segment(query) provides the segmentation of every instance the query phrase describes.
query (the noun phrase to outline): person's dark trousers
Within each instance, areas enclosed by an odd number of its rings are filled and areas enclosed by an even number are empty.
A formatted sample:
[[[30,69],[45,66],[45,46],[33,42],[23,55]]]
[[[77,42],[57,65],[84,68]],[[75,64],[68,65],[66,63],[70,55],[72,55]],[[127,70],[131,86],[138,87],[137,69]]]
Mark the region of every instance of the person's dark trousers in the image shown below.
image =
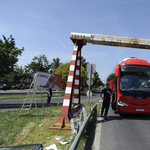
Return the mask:
[[[50,103],[51,99],[51,95],[50,97],[48,94],[47,103]]]
[[[101,114],[102,116],[105,109],[105,111],[104,116],[107,116],[109,108],[110,102],[107,102],[103,101],[101,110]]]

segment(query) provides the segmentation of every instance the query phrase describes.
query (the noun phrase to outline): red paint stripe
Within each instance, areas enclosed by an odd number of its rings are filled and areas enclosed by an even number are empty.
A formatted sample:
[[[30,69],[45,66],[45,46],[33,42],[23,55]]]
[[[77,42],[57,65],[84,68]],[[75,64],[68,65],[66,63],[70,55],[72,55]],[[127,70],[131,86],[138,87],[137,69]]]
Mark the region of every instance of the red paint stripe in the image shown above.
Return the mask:
[[[79,100],[80,96],[79,94],[78,94],[74,94],[74,98],[78,98]]]
[[[67,82],[67,86],[65,87],[72,87],[73,86],[73,82]]]
[[[74,76],[74,71],[69,71],[69,76]]]
[[[80,66],[76,66],[76,70],[80,70]]]
[[[71,65],[75,65],[76,62],[73,60],[71,61]]]
[[[69,106],[63,106],[62,109],[61,115],[68,115],[69,110]]]
[[[75,85],[75,89],[79,89],[79,85]]]
[[[66,99],[70,100],[71,94],[66,93],[64,97],[64,99]]]
[[[77,51],[74,50],[73,53],[73,55],[77,55]]]
[[[78,79],[79,81],[80,77],[79,75],[75,75],[75,79]]]
[[[78,103],[74,103],[74,107],[76,105],[78,105]]]

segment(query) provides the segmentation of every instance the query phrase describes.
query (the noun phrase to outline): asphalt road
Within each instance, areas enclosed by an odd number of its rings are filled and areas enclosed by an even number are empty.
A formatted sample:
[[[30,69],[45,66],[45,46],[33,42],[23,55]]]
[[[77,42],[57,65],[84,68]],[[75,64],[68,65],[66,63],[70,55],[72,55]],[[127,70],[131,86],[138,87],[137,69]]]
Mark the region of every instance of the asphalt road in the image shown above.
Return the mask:
[[[10,104],[8,105],[14,104],[23,104],[24,100],[20,99],[21,100],[2,100],[1,99],[0,104],[3,108],[3,105],[1,104],[7,104],[5,105]],[[91,102],[99,102],[100,96],[100,90],[94,93],[93,94],[93,95],[90,99]],[[51,99],[51,103],[63,103],[64,97],[52,97]],[[88,97],[85,95],[81,95],[81,103],[84,102],[88,102]],[[9,109],[0,109],[0,111],[13,110],[12,108],[9,108],[9,105],[8,107]],[[42,103],[42,100],[40,99],[36,99],[36,104],[37,103]],[[43,103],[47,103],[47,99],[45,98],[43,98]],[[35,100],[35,99],[34,99],[33,104]]]
[[[125,115],[121,116],[118,114],[114,114],[113,110],[111,109],[109,109],[108,117],[109,115],[109,117],[107,121],[103,121],[101,117],[99,117],[98,122],[98,128],[97,130],[99,133],[100,138],[97,139],[97,144],[99,144],[99,148],[95,150],[149,150],[150,148],[150,115]]]
[[[2,100],[1,99],[0,104],[18,104],[23,103],[24,100],[20,99],[22,100]],[[63,103],[64,97],[52,97],[51,99],[51,103]],[[90,99],[91,102],[99,102],[99,96],[100,98],[99,93],[99,92],[95,93],[94,93],[92,97]],[[88,101],[88,97],[85,95],[81,95],[81,102],[84,102]],[[41,99],[36,99],[37,103],[41,103]],[[46,97],[45,99],[44,97],[43,102],[46,103],[47,101]]]

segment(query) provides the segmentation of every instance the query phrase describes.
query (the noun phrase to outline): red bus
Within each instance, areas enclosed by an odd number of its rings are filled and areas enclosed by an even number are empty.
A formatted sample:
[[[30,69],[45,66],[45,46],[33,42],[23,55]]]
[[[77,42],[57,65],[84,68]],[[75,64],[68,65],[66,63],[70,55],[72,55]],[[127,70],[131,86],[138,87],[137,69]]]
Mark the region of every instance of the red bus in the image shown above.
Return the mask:
[[[127,58],[123,60],[118,64],[117,64],[113,70],[109,75],[106,82],[110,84],[110,88],[113,90],[114,94],[112,98],[112,109],[121,114],[124,113],[135,113],[146,114],[150,114],[150,62],[149,64],[146,60],[135,58]]]

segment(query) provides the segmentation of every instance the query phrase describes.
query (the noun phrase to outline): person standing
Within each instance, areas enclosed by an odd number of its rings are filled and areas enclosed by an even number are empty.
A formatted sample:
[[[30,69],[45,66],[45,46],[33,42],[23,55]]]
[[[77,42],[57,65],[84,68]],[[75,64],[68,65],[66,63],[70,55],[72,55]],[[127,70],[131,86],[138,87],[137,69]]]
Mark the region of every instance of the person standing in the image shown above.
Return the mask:
[[[108,82],[106,85],[106,89],[105,87],[100,94],[100,98],[101,97],[103,101],[101,109],[101,116],[103,116],[103,113],[105,109],[104,118],[105,119],[107,119],[108,109],[109,111],[110,99],[110,95],[113,96],[112,90],[110,88]],[[104,94],[104,97],[102,97],[102,94]]]
[[[52,94],[52,87],[51,89],[52,85],[53,84],[50,84],[48,90],[48,95],[47,93],[48,98],[47,99],[47,103],[50,103]]]

